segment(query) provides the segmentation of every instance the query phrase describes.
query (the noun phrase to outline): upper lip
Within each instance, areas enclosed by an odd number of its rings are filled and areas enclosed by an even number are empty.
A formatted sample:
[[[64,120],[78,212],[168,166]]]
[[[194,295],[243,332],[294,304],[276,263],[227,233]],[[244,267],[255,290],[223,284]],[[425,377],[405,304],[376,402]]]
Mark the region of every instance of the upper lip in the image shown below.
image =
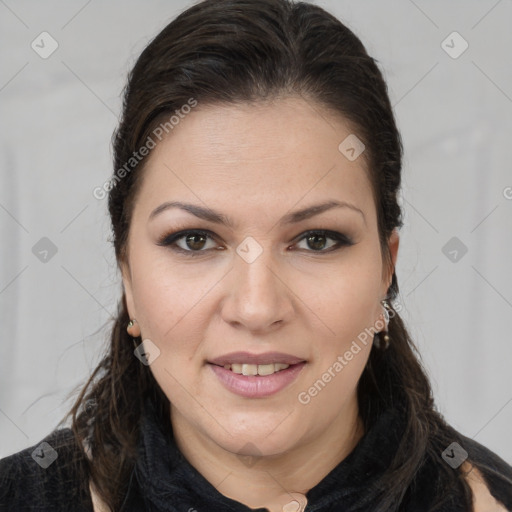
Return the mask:
[[[233,352],[210,360],[208,362],[216,365],[223,366],[227,364],[241,364],[245,363],[250,364],[261,365],[275,363],[280,363],[292,365],[305,361],[304,359],[288,354],[277,352],[268,352],[260,354],[254,354],[247,352]]]

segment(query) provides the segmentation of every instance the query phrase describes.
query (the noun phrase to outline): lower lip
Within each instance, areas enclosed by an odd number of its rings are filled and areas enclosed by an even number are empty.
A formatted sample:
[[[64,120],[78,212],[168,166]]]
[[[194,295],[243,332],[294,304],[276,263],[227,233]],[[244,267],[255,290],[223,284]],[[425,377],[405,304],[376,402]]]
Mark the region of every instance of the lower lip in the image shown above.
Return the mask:
[[[209,363],[209,365],[223,385],[230,391],[238,395],[249,398],[261,398],[273,395],[284,388],[296,379],[306,363],[302,362],[297,364],[289,366],[288,368],[266,376],[246,376],[235,373],[223,367]]]

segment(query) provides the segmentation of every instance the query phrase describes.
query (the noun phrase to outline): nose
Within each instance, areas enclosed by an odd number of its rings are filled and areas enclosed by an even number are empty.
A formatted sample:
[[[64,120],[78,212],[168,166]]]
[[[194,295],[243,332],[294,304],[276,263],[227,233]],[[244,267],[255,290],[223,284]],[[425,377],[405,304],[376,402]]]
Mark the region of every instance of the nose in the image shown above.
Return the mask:
[[[222,316],[225,322],[237,327],[243,326],[252,331],[261,333],[274,329],[279,325],[287,323],[293,315],[293,293],[286,281],[286,277],[272,256],[270,249],[265,249],[258,258],[250,263],[237,255],[235,256],[234,267],[230,273],[230,278],[226,283],[226,292],[222,305]]]

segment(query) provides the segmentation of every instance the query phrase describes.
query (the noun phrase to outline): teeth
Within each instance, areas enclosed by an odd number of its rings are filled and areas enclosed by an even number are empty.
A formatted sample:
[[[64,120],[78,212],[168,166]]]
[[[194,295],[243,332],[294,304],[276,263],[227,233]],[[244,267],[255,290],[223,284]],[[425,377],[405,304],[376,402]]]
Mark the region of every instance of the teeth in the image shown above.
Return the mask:
[[[258,375],[270,375],[274,373],[275,371],[275,365],[271,363],[272,364],[259,365],[256,367]],[[256,366],[257,365],[250,365],[252,366]]]
[[[250,375],[257,375],[258,373],[258,365],[248,364],[243,364],[242,367],[242,374],[247,376]]]
[[[251,364],[228,364],[224,365],[224,368],[229,369],[235,373],[242,374],[246,376],[255,375],[266,376],[287,368],[290,366],[284,363],[272,363],[270,364],[259,365]]]

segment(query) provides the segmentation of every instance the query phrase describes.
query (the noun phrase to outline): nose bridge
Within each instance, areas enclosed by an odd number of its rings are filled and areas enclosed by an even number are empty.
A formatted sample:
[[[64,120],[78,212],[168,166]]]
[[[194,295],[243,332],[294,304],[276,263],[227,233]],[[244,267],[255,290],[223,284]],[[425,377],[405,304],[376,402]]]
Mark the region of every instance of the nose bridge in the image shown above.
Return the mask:
[[[228,306],[226,310],[226,320],[239,322],[253,329],[263,329],[278,321],[285,319],[291,308],[290,301],[286,287],[279,276],[275,259],[270,246],[259,242],[248,236],[236,249],[237,253],[234,264],[233,285],[229,291]]]
[[[237,249],[238,258],[235,264],[237,276],[243,294],[256,299],[260,296],[267,295],[266,299],[268,299],[276,293],[275,261],[269,244],[264,246],[251,237],[248,237],[245,241],[241,243]]]
[[[240,285],[246,288],[246,291],[252,295],[267,294],[274,294],[277,290],[275,263],[270,250],[266,250],[260,256],[250,263],[242,259],[237,262],[237,273],[240,280]]]

